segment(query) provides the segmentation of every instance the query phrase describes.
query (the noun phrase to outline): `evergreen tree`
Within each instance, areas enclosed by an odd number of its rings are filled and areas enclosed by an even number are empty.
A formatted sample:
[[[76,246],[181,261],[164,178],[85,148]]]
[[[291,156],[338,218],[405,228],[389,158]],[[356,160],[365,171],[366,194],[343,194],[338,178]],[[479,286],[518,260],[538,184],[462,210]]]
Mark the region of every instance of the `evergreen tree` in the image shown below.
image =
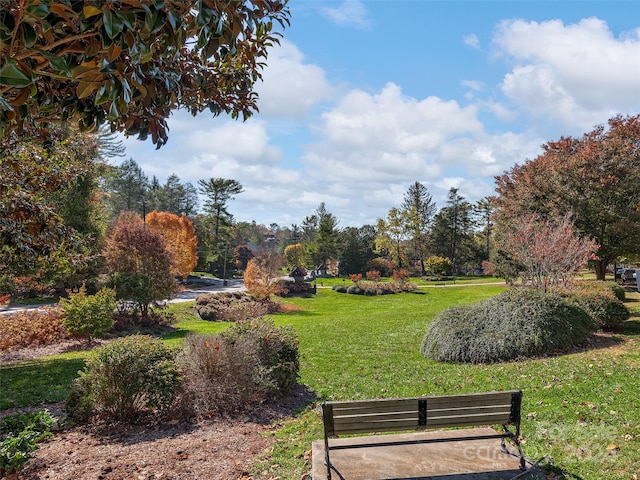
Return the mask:
[[[366,225],[359,228],[351,227],[347,227],[340,232],[339,240],[340,250],[339,274],[344,275],[361,273],[365,273],[367,263],[375,257],[374,252],[376,235],[374,226]]]
[[[115,168],[113,174],[108,183],[108,191],[110,195],[110,204],[112,212],[112,216],[116,216],[122,211],[132,211],[144,215],[148,209],[146,203],[146,196],[149,185],[148,178],[137,163],[131,158]]]
[[[420,262],[421,274],[425,275],[425,259],[428,254],[428,236],[436,209],[436,205],[426,187],[419,182],[414,182],[405,194],[402,206],[402,212],[408,234],[410,235],[410,243],[413,252]]]
[[[326,264],[331,259],[336,259],[338,252],[338,222],[335,216],[327,211],[323,201],[314,214],[318,219],[318,232],[315,241],[316,246],[315,259],[317,265]]]
[[[237,195],[243,192],[243,186],[237,181],[232,179],[216,178],[212,178],[207,181],[199,180],[200,191],[206,198],[203,205],[205,214],[208,218],[212,226],[212,239],[211,244],[214,255],[218,255],[218,247],[225,241],[221,238],[223,233],[225,237],[231,237],[227,227],[232,225],[233,216],[229,212],[227,208],[227,202],[233,199]]]
[[[446,206],[435,216],[433,229],[431,235],[431,251],[435,254],[448,258],[451,262],[454,272],[458,271],[461,266],[467,264],[474,265],[480,261],[478,252],[473,237],[474,222],[472,216],[473,206],[460,195],[457,188],[451,188],[449,192]]]

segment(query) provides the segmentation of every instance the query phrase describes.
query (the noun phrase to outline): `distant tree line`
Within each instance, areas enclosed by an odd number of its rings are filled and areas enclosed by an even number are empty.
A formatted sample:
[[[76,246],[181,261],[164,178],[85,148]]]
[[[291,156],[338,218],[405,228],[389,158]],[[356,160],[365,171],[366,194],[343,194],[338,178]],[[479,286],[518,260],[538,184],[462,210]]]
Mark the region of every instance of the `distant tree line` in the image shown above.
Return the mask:
[[[0,290],[8,291],[26,278],[62,289],[73,287],[103,271],[105,241],[123,212],[135,212],[145,225],[153,211],[174,215],[164,228],[188,221],[194,231],[197,268],[223,275],[242,270],[261,249],[276,251],[283,265],[316,268],[322,266],[334,274],[345,275],[378,271],[385,277],[402,268],[416,275],[435,275],[490,271],[506,278],[522,277],[526,269],[522,257],[523,250],[545,252],[541,231],[563,230],[564,240],[553,243],[555,258],[569,259],[568,245],[594,245],[589,256],[599,279],[604,279],[607,267],[614,262],[633,263],[639,260],[640,202],[640,117],[617,117],[578,138],[566,137],[544,144],[542,155],[515,166],[496,178],[496,195],[470,203],[457,188],[451,188],[442,207],[438,208],[425,184],[416,181],[409,185],[401,201],[373,225],[343,226],[323,202],[299,223],[284,226],[235,221],[229,203],[244,190],[238,180],[220,178],[200,179],[195,186],[171,173],[164,182],[148,176],[132,158],[114,167],[105,158],[123,154],[122,145],[108,132],[87,133],[68,126],[52,126],[46,139],[8,134],[0,139],[1,214],[0,245]],[[173,266],[176,276],[187,276],[184,266],[179,275]],[[165,243],[180,237],[165,236]],[[523,228],[532,234],[522,237]]]

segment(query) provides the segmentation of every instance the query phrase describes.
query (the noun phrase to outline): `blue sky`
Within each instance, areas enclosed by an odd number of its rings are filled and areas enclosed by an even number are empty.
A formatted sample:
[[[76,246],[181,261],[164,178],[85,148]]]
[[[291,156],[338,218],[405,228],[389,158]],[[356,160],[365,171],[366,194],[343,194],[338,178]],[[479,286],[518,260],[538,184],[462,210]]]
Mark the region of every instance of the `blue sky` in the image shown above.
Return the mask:
[[[155,175],[162,182],[173,172],[184,182],[218,177],[240,180],[245,190],[228,207],[237,220],[284,226],[302,222],[323,201],[344,227],[372,223],[400,204],[409,185],[418,180],[428,188],[440,208],[451,186],[471,202],[493,193],[493,177],[539,153],[541,144],[564,135],[580,135],[617,114],[640,114],[640,1],[513,1],[291,0],[291,27],[285,30],[282,43],[271,52],[259,86],[261,112],[245,123],[203,114],[195,118],[178,111],[169,121],[169,143],[157,152],[150,143],[126,139],[127,155],[137,161],[149,176]]]

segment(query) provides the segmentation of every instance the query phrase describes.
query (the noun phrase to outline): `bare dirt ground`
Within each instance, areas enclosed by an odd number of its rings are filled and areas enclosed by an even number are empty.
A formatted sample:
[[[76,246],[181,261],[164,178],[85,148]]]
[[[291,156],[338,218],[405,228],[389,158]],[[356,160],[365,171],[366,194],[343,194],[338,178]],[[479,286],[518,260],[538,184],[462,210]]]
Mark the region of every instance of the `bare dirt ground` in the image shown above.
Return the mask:
[[[267,407],[259,407],[250,417],[220,418],[205,419],[198,422],[179,419],[144,425],[114,424],[95,424],[79,425],[56,432],[54,438],[43,443],[19,473],[6,477],[7,480],[156,480],[187,480],[252,480],[250,471],[257,459],[268,454],[274,439],[269,433],[278,428],[281,422],[292,416],[296,410],[312,400],[312,395],[300,386],[288,397]],[[31,358],[81,347],[65,341],[63,344],[13,351],[0,355],[0,362]],[[57,418],[63,417],[63,403],[39,406],[48,409]],[[260,475],[262,479],[273,480],[277,478],[267,472]],[[0,417],[14,413],[6,409],[0,413]]]

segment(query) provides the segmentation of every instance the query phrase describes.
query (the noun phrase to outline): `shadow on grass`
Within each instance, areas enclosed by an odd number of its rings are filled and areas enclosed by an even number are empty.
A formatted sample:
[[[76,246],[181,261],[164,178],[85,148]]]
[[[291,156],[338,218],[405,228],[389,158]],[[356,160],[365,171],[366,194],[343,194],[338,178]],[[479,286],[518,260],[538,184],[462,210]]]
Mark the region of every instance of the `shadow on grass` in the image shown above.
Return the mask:
[[[640,335],[640,319],[632,319],[634,320],[629,320],[624,323],[622,327],[622,333],[625,335]]]
[[[29,361],[21,361],[0,366],[0,410],[11,408],[16,408],[63,401],[68,396],[72,382],[78,375],[78,371],[84,367],[84,361],[81,357],[71,359],[45,359]]]

